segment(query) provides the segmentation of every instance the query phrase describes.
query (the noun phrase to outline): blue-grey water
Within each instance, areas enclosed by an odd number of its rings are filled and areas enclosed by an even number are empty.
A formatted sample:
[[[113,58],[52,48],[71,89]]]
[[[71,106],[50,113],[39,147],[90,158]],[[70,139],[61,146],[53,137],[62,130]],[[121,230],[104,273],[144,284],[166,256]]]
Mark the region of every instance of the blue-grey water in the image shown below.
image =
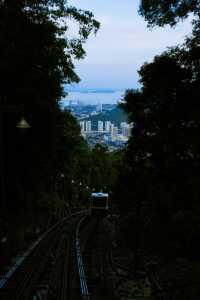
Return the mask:
[[[104,104],[116,104],[120,101],[121,101],[125,92],[126,91],[116,91],[112,92],[69,92],[67,96],[62,101],[61,105],[64,106],[68,105],[69,101],[71,101],[75,103],[80,102],[81,102],[84,104],[94,104],[94,105],[99,103]]]

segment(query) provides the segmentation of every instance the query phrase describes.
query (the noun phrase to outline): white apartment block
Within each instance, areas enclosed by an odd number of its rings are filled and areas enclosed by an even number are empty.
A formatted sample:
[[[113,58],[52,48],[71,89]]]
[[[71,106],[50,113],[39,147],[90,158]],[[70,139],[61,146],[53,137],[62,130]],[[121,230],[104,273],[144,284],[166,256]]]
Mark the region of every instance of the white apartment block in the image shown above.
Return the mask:
[[[110,132],[111,128],[111,122],[110,121],[106,121],[105,124],[105,130],[106,132]]]
[[[131,135],[131,130],[132,126],[129,124],[125,122],[121,122],[120,126],[121,130],[123,136],[128,137],[132,136]]]
[[[113,138],[116,139],[117,139],[118,135],[118,127],[116,126],[114,126],[113,131]]]
[[[111,137],[111,141],[116,141],[118,138],[118,127],[116,126],[113,125],[115,124],[111,124],[111,130],[110,128]]]
[[[86,132],[91,132],[91,121],[86,121]]]
[[[114,130],[114,124],[111,123],[110,127],[110,131],[111,137],[112,137]]]
[[[103,132],[104,127],[103,126],[103,122],[102,121],[98,121],[98,132]]]
[[[85,130],[85,122],[83,121],[80,122],[81,133],[83,133]]]

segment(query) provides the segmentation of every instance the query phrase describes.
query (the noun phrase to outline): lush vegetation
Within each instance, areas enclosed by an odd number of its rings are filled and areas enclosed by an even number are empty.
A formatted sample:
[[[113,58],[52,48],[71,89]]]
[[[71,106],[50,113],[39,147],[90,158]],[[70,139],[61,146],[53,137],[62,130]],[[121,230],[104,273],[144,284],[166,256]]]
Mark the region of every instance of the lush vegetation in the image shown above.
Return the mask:
[[[55,1],[49,0],[13,0],[11,1],[0,1],[0,47],[1,51],[0,62],[0,177],[0,221],[1,225],[0,238],[7,237],[7,242],[3,245],[6,255],[15,252],[15,248],[19,248],[13,240],[26,239],[26,231],[33,235],[43,229],[57,219],[67,206],[66,203],[77,197],[77,189],[70,189],[70,182],[80,182],[80,178],[86,177],[88,172],[86,157],[89,156],[87,146],[80,135],[80,129],[76,121],[69,112],[63,112],[59,106],[59,101],[64,92],[63,85],[67,83],[78,82],[79,78],[75,71],[74,64],[74,59],[81,59],[85,57],[84,44],[90,34],[97,32],[99,25],[91,12],[79,10],[69,6],[66,0],[59,0]],[[22,133],[16,126],[23,115],[31,127]],[[68,32],[71,20],[76,23],[78,28],[76,36],[69,36]]]
[[[63,94],[63,83],[77,82],[79,78],[74,69],[73,59],[82,59],[85,54],[83,45],[90,33],[98,31],[99,24],[93,17],[92,13],[67,6],[67,1],[44,1],[1,1],[0,8],[1,25],[0,30],[1,39],[0,76],[1,85],[0,92],[0,101],[2,116],[2,128],[4,149],[2,151],[4,162],[5,207],[18,207],[28,205],[32,196],[38,202],[40,202],[41,194],[50,193],[62,174],[68,179],[72,177],[79,155],[78,151],[85,151],[79,129],[75,119],[68,112],[62,112],[59,107],[59,100]],[[17,131],[16,125],[23,114],[31,127],[23,136]],[[74,19],[80,28],[76,37],[68,38],[68,25],[69,19]]]
[[[199,101],[200,85],[200,22],[197,17],[193,23],[193,34],[188,37],[183,45],[169,49],[160,55],[156,56],[152,62],[144,64],[139,71],[141,87],[139,90],[127,90],[122,106],[128,114],[130,121],[134,123],[132,134],[124,158],[124,163],[118,184],[116,188],[116,197],[121,217],[121,231],[128,247],[134,255],[133,264],[135,274],[142,269],[149,270],[150,278],[154,275],[160,288],[155,296],[159,299],[197,299],[199,294],[199,287],[194,283],[198,280],[200,264],[200,204],[199,200],[200,196],[200,145],[198,137],[200,133],[200,105]],[[189,12],[198,12],[199,1],[142,1],[141,12],[151,25],[162,25],[167,23],[173,25],[181,18],[186,17]]]
[[[141,1],[140,13],[144,16],[150,26],[169,24],[173,26],[181,19],[185,19],[190,12],[196,15],[192,35],[188,37],[183,45],[169,49],[160,55],[156,56],[152,62],[144,64],[139,71],[141,88],[137,90],[128,90],[121,105],[134,125],[131,138],[125,150],[111,154],[103,145],[97,145],[93,150],[89,149],[80,134],[80,129],[74,117],[67,111],[62,111],[59,106],[59,100],[63,94],[63,84],[79,81],[72,60],[84,58],[85,52],[83,46],[90,33],[97,31],[99,24],[90,12],[82,11],[67,5],[67,1],[39,0],[13,1],[0,1],[0,117],[0,139],[1,197],[0,238],[6,236],[7,240],[0,244],[2,253],[12,255],[33,238],[43,229],[59,219],[73,207],[87,205],[88,197],[92,190],[114,191],[113,200],[115,210],[120,216],[119,236],[131,253],[130,268],[134,270],[134,275],[138,275],[141,269],[149,270],[149,279],[154,274],[159,281],[161,288],[156,296],[160,299],[198,299],[199,292],[200,248],[200,143],[198,137],[200,133],[200,106],[199,102],[200,86],[200,36],[199,1],[158,1]],[[79,27],[78,36],[68,39],[68,19],[76,21]],[[26,118],[31,127],[21,134],[16,126],[22,115]]]
[[[168,24],[172,26],[176,24],[181,20],[183,20],[188,17],[188,15],[192,13],[197,16],[199,16],[200,6],[200,1],[198,0],[145,0],[141,0],[140,9],[140,13],[145,19],[148,23],[149,26],[156,26],[154,25],[162,26]]]
[[[91,116],[91,117],[86,119],[86,120],[90,120],[92,122],[92,126],[94,130],[97,130],[98,126],[98,121],[100,120],[104,122],[106,121],[110,121],[112,123],[116,125],[114,126],[120,126],[120,123],[123,122],[127,122],[127,116],[125,112],[119,107],[117,107],[108,112],[103,112],[97,115]]]

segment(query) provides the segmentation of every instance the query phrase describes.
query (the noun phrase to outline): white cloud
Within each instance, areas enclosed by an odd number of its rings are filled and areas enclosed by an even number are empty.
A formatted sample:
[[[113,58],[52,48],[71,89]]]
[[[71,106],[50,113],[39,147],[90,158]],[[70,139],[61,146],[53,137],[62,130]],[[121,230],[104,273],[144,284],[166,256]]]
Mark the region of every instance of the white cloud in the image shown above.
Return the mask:
[[[110,0],[104,1],[97,0],[95,3],[88,0],[70,0],[79,7],[81,3],[85,8],[93,11],[92,6],[93,4],[95,16],[101,23],[101,27],[96,36],[90,37],[85,46],[87,54],[85,60],[77,63],[77,69],[82,79],[83,85],[92,84],[94,85],[98,83],[98,87],[107,85],[109,87],[120,85],[121,87],[133,84],[135,86],[138,78],[137,69],[146,61],[152,60],[155,55],[159,54],[170,46],[174,46],[184,41],[185,35],[190,33],[192,28],[190,18],[173,29],[168,26],[161,28],[155,28],[150,31],[143,19],[137,15],[138,0],[133,1],[127,0],[122,3],[122,1],[115,1]]]
[[[138,18],[140,20],[125,21],[109,17],[101,18],[102,27],[96,37],[90,38],[86,45],[87,53],[88,53],[86,62],[103,62],[118,61],[125,62],[129,60],[132,56],[136,55],[136,59],[138,59],[138,55],[142,52],[142,55],[150,53],[154,52],[155,53],[165,50],[167,46],[173,46],[183,42],[185,35],[191,31],[191,25],[189,20],[173,29],[169,28],[157,28],[151,31],[146,26],[144,22]]]

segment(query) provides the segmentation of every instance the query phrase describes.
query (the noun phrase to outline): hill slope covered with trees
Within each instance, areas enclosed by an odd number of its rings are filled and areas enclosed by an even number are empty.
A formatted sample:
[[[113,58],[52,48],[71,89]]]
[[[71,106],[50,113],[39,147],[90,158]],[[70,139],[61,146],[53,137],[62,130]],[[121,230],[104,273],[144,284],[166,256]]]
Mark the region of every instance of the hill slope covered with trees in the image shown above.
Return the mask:
[[[98,121],[104,121],[102,122],[108,121],[112,122],[116,126],[120,126],[120,123],[123,122],[127,122],[127,117],[126,112],[125,112],[119,107],[117,107],[113,109],[113,110],[100,113],[97,115],[90,116],[90,117],[83,120],[90,120],[92,123],[92,128],[93,130],[97,130],[97,127]]]

